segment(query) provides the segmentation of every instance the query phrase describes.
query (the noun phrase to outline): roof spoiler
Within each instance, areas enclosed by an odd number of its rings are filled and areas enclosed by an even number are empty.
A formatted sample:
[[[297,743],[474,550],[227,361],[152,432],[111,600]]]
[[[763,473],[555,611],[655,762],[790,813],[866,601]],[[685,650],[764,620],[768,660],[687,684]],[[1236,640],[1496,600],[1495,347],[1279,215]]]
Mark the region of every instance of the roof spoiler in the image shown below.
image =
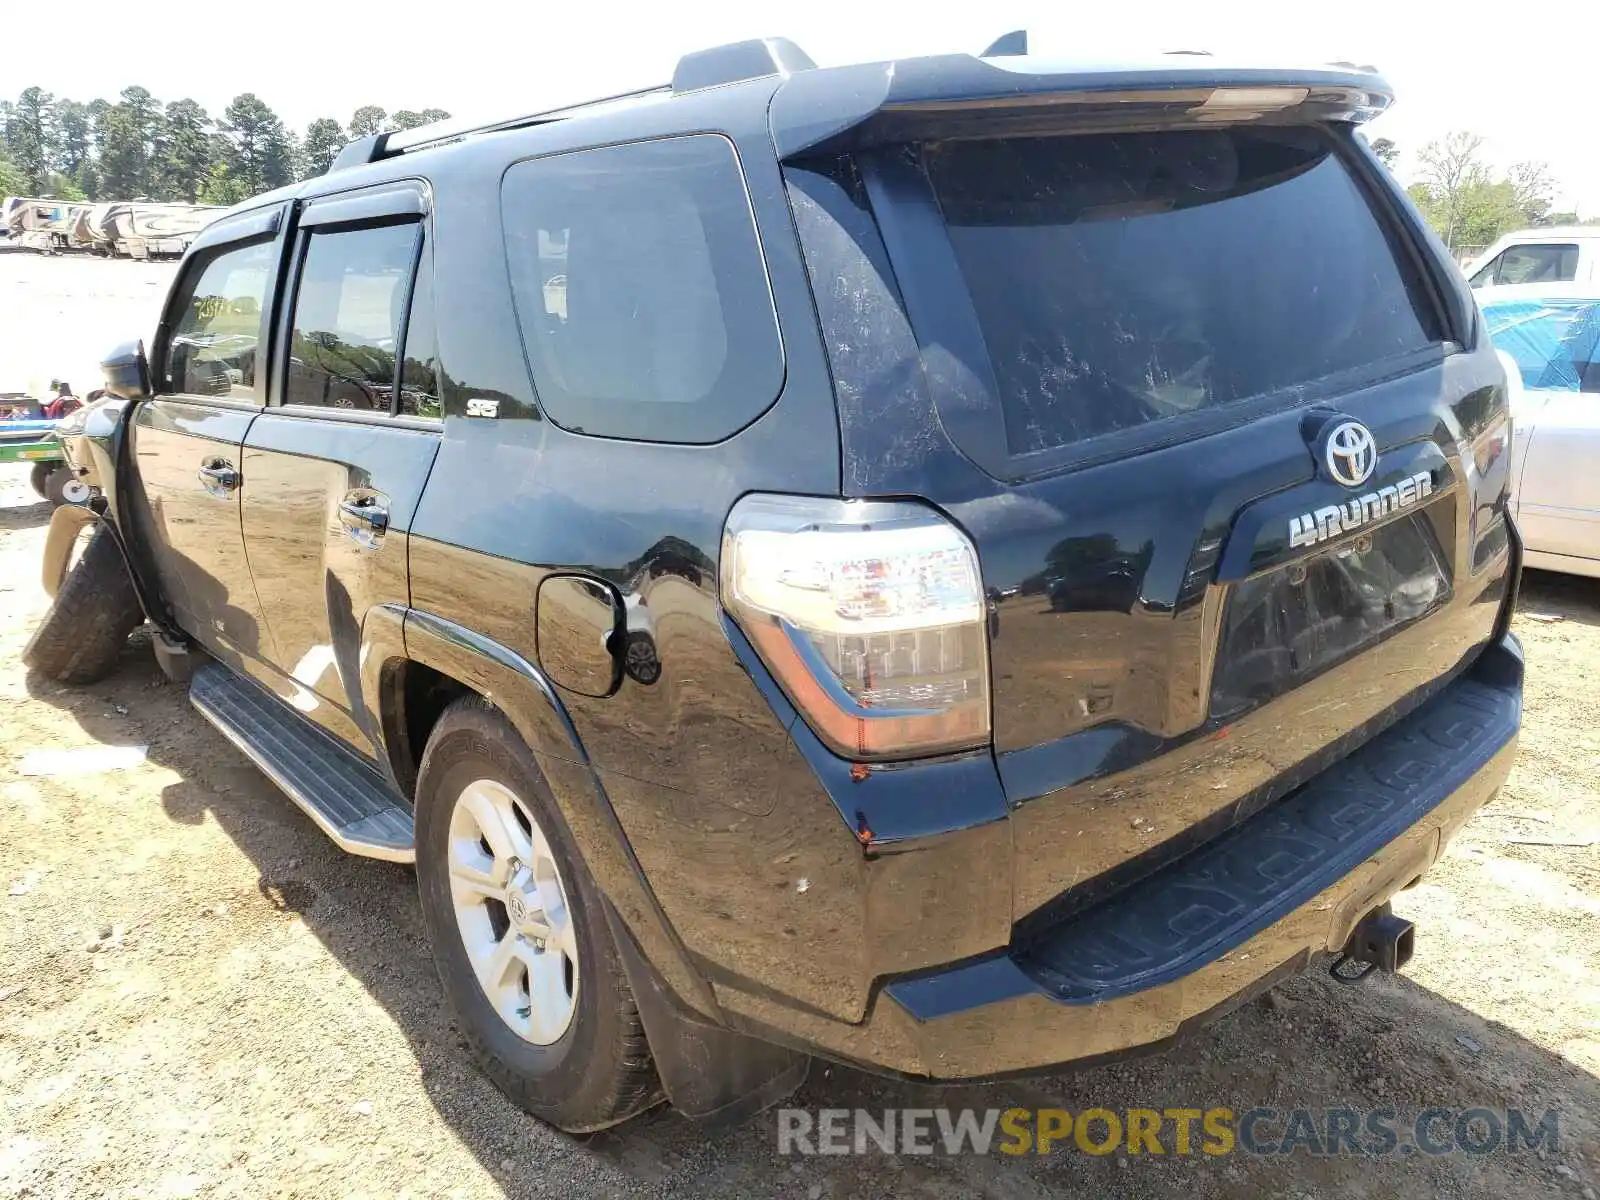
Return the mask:
[[[1010,47],[1025,44],[1025,34],[1008,34],[997,42],[999,54],[937,56],[798,74],[781,84],[769,109],[771,131],[779,159],[936,137],[1083,132],[1099,129],[1272,120],[1365,122],[1385,110],[1392,101],[1392,88],[1375,72],[1345,64],[1306,68],[1239,67],[1193,53],[1176,52],[1136,66],[1076,66],[1022,58]]]

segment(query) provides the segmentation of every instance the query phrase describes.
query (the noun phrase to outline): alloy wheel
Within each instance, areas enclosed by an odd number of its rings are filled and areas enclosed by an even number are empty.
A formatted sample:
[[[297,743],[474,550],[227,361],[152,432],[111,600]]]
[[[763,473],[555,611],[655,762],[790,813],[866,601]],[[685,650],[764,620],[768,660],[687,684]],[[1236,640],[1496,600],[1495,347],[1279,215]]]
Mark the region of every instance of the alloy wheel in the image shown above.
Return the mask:
[[[450,820],[448,858],[449,879],[457,927],[481,989],[501,1019],[521,1038],[536,1045],[552,1045],[566,1032],[575,1014],[579,976],[577,940],[565,888],[549,842],[529,807],[501,783],[485,779],[468,784],[455,801]]]

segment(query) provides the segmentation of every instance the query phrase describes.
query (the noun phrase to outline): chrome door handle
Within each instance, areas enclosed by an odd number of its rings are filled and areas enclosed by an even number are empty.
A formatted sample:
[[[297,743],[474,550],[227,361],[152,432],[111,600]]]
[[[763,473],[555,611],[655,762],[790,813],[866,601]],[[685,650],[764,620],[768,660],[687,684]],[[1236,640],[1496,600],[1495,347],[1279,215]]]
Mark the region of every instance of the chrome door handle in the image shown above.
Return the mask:
[[[387,531],[389,519],[386,497],[379,493],[359,490],[347,494],[338,504],[341,523],[348,534],[361,545],[372,548],[378,545]]]
[[[239,487],[240,479],[239,472],[226,460],[218,458],[205,460],[198,472],[198,477],[203,487],[208,491],[218,495],[234,491]]]

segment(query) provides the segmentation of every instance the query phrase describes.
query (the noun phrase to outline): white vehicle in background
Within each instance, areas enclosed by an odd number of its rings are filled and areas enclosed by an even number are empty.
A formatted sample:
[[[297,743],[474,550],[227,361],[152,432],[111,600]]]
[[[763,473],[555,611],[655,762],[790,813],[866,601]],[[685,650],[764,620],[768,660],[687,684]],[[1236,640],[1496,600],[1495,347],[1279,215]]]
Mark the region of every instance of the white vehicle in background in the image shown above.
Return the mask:
[[[1571,226],[1527,229],[1505,234],[1465,268],[1471,286],[1475,291],[1508,286],[1568,283],[1600,285],[1600,226]]]
[[[1478,298],[1490,336],[1507,370],[1513,422],[1511,502],[1525,545],[1525,559],[1528,566],[1600,578],[1600,415],[1600,282],[1584,285],[1557,284],[1496,287]]]

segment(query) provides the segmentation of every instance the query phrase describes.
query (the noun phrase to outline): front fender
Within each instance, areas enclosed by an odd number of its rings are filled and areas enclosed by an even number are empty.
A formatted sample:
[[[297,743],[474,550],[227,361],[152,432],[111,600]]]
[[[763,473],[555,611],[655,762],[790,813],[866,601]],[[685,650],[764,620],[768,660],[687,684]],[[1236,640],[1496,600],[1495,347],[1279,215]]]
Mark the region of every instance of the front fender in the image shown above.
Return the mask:
[[[54,600],[67,573],[73,548],[83,527],[97,520],[96,514],[85,505],[65,504],[57,507],[53,512],[48,530],[41,563],[41,582],[45,593]]]
[[[109,397],[87,406],[83,427],[66,438],[71,459],[84,481],[101,490],[107,497],[109,509],[114,516],[118,515],[120,495],[117,467],[128,435],[128,422],[136,406],[119,398]]]

